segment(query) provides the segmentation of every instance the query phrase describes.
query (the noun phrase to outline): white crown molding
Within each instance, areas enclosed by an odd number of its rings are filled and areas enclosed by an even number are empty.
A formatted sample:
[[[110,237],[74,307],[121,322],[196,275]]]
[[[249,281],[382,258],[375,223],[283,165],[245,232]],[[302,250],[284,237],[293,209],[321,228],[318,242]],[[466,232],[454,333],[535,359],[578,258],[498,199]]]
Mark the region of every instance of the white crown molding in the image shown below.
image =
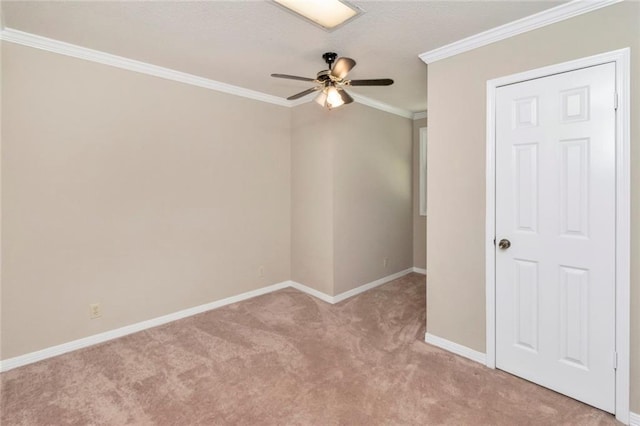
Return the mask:
[[[413,113],[413,120],[426,119],[427,117],[427,111],[422,111],[424,112],[419,112]]]
[[[629,425],[632,426],[640,426],[640,414],[634,413],[635,412],[630,412],[629,421]]]
[[[355,102],[386,112],[400,116],[405,118],[412,119],[414,114],[410,111],[395,107],[387,104],[364,96],[351,92],[350,94],[353,98]]]
[[[244,88],[155,65],[103,52],[10,28],[3,28],[0,32],[0,40],[14,43],[59,54],[102,64],[187,84],[268,103],[291,108],[313,100],[313,95],[292,101],[276,96],[257,91]],[[366,97],[353,95],[356,102],[381,110],[408,118],[412,118],[412,113],[406,110],[389,105]]]
[[[290,101],[288,101],[290,107],[294,107],[309,103],[313,101],[317,94],[316,92],[315,92],[298,99]]]
[[[171,322],[262,295],[286,288],[291,287],[331,304],[334,304],[391,281],[412,272],[413,268],[404,270],[340,294],[336,296],[331,296],[307,286],[293,281],[286,281],[271,285],[216,301],[172,313],[166,315],[72,341],[15,357],[0,361],[0,373],[76,350],[91,346]]]
[[[353,98],[355,102],[364,105],[386,112],[406,118],[413,119],[414,115],[411,111],[396,107],[390,105],[367,97],[350,92],[350,94]],[[293,107],[312,102],[316,95],[316,93],[312,93],[291,102],[289,105]]]
[[[132,71],[192,85],[234,95],[282,106],[289,107],[289,101],[279,97],[209,79],[186,73],[99,51],[48,38],[9,28],[5,28],[0,33],[0,39],[6,41],[60,54]]]
[[[486,361],[486,353],[479,352],[465,346],[434,335],[429,333],[425,333],[425,342],[432,345],[453,353],[485,365]]]
[[[574,0],[555,7],[492,29],[477,34],[419,55],[420,59],[428,64],[468,51],[502,40],[583,14],[621,2],[623,0]]]

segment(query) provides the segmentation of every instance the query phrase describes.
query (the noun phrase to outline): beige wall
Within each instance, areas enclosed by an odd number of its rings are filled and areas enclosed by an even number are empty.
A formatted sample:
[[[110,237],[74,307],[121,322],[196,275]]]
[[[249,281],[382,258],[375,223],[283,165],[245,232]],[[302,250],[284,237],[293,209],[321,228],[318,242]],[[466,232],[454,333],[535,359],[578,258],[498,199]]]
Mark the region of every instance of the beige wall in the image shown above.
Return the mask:
[[[426,269],[426,217],[420,215],[420,196],[419,192],[420,164],[420,128],[427,127],[427,119],[414,120],[413,125],[413,206],[412,210],[413,222],[413,266],[423,269]]]
[[[292,117],[292,279],[330,295],[338,294],[412,266],[411,179],[411,120],[406,119],[358,104],[334,111],[323,110],[313,103],[295,107]],[[384,257],[389,257],[388,268],[383,267]]]
[[[290,279],[290,109],[284,108],[3,42],[2,59],[2,215],[2,355],[4,359]],[[87,305],[101,302],[104,317],[90,321]],[[264,276],[259,278],[258,269],[264,265]]]
[[[3,130],[2,109],[3,100],[2,76],[3,72],[2,61],[3,56],[2,52],[4,44],[0,41],[0,361],[2,358],[3,342],[2,335],[2,308],[3,304],[2,289],[2,277],[3,273],[2,262],[2,243],[1,239],[2,233],[2,160],[2,134]],[[0,25],[4,26],[3,15],[0,6]]]
[[[484,227],[485,223],[485,93],[487,80],[523,71],[626,47],[632,47],[632,127],[631,131],[632,199],[631,344],[632,348],[631,407],[633,412],[640,412],[640,226],[638,222],[640,215],[640,122],[637,118],[640,105],[640,2],[624,2],[443,60],[429,65],[429,120],[428,199],[429,207],[427,244],[429,280],[427,300],[427,329],[431,333],[479,351],[485,351]]]
[[[411,120],[357,104],[331,113],[309,103],[292,110],[4,42],[2,52],[2,210],[2,360],[291,279],[333,295],[412,266],[411,177]],[[103,318],[89,320],[89,303],[101,303]],[[381,264],[384,256],[391,260],[387,269]]]
[[[291,216],[292,280],[316,289],[326,294],[333,295],[334,268],[333,245],[334,240],[333,223],[333,148],[327,123],[330,113],[324,110],[314,103],[307,103],[292,109],[292,145],[291,158],[292,170]]]
[[[334,242],[334,294],[338,294],[413,266],[412,250],[411,185],[412,133],[411,120],[387,113],[359,104],[353,104],[342,110],[333,112],[328,123],[333,136]],[[387,268],[382,264],[385,256],[388,260]]]

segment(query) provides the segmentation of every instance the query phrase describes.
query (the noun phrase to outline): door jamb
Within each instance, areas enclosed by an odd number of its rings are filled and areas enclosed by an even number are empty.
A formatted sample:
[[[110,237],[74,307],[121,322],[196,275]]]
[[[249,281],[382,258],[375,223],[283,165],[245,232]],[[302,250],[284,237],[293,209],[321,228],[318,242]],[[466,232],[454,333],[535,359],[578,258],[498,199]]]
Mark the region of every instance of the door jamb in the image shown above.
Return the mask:
[[[630,211],[631,207],[630,190],[630,48],[617,50],[563,63],[536,69],[487,81],[486,161],[486,223],[485,227],[486,341],[486,367],[496,368],[495,333],[495,180],[496,169],[495,160],[495,103],[496,91],[498,87],[597,65],[614,62],[616,66],[616,90],[618,98],[618,105],[615,124],[616,132],[616,257],[615,265],[616,289],[615,350],[617,354],[615,409],[616,419],[625,424],[629,424],[630,410],[630,233]]]

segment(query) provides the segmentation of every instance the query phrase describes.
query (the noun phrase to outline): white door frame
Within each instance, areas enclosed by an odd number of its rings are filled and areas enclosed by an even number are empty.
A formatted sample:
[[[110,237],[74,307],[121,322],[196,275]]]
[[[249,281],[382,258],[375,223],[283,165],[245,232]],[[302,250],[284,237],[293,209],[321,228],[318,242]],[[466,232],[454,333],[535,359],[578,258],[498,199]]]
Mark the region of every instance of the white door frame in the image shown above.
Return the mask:
[[[601,64],[614,62],[616,66],[616,86],[618,107],[616,117],[616,252],[615,269],[616,283],[615,320],[617,367],[615,374],[616,382],[615,410],[617,419],[625,424],[629,424],[630,406],[630,256],[630,87],[630,49],[626,48],[507,76],[487,81],[486,164],[486,239],[485,247],[486,267],[486,366],[495,369],[496,359],[495,346],[496,342],[495,299],[495,192],[496,165],[495,158],[496,91],[498,87]]]

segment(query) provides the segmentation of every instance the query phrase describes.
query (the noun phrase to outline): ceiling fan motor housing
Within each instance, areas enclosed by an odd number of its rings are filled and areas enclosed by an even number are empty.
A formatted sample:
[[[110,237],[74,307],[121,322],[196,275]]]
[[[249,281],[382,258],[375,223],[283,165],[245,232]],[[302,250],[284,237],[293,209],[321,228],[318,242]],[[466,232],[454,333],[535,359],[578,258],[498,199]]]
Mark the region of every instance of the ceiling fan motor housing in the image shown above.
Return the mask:
[[[322,70],[317,73],[317,79],[319,82],[323,82],[323,83],[329,80],[330,80],[330,75],[331,71],[329,70]]]

